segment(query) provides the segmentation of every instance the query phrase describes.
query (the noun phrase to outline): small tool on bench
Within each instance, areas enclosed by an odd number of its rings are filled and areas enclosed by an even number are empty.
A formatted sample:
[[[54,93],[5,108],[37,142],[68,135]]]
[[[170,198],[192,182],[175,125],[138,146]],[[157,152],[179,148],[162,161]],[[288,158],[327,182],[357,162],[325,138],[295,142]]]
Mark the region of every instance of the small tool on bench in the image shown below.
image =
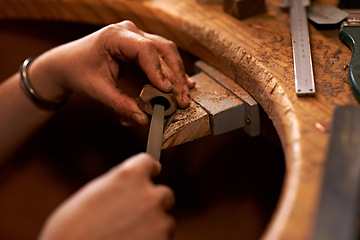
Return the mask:
[[[349,74],[350,84],[352,88],[354,95],[359,102],[360,100],[360,51],[359,47],[360,41],[360,10],[350,12],[352,11],[347,11],[350,13],[346,21],[343,22],[341,26],[339,35],[341,40],[352,49],[352,55],[349,67]]]
[[[307,96],[315,94],[315,87],[311,54],[310,46],[308,25],[306,7],[310,5],[310,0],[285,0],[280,7],[285,8],[289,8],[290,12],[290,23],[292,40],[293,52],[294,65],[295,81],[295,91],[298,96]]]
[[[360,40],[360,1],[352,1],[342,0],[339,4],[340,9],[330,5],[325,7],[313,7],[309,9],[309,16],[310,20],[314,23],[317,28],[321,29],[338,28],[340,23],[341,23],[339,35],[340,39],[348,46],[352,49],[352,55],[349,67],[349,74],[350,84],[355,97],[360,102],[360,52],[359,48]]]
[[[330,141],[328,147],[321,194],[317,216],[312,240],[350,240],[359,239],[357,231],[358,215],[358,204],[360,184],[360,107],[346,106],[348,107],[337,107],[334,112]]]
[[[162,92],[156,88],[151,85],[145,85],[140,94],[138,100],[138,104],[141,109],[147,114],[152,115],[148,138],[147,147],[146,152],[152,155],[156,159],[154,160],[160,161],[161,150],[163,142],[164,116],[171,116],[176,110],[177,106],[175,98],[172,93],[166,93]]]

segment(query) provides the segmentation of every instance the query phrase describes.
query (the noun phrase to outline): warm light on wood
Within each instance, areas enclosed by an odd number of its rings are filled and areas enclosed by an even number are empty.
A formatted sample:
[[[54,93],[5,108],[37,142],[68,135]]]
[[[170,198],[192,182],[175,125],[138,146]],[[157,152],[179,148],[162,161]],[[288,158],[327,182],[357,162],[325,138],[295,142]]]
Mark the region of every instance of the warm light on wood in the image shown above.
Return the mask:
[[[266,13],[240,21],[225,13],[220,5],[199,4],[196,0],[154,0],[148,1],[64,0],[60,1],[40,0],[19,0],[15,1],[0,1],[0,19],[27,19],[68,21],[103,25],[129,19],[135,22],[139,28],[171,39],[180,47],[209,63],[228,76],[250,93],[255,100],[260,104],[273,122],[281,140],[286,159],[287,169],[285,180],[278,206],[262,239],[271,240],[289,239],[294,240],[307,239],[311,234],[317,207],[318,197],[329,136],[328,132],[321,127],[331,125],[333,110],[337,105],[359,105],[351,92],[348,82],[348,70],[343,68],[350,62],[351,52],[338,38],[338,30],[330,31],[320,31],[309,25],[315,81],[317,92],[315,97],[297,97],[294,90],[294,77],[290,30],[288,13],[280,11],[279,5],[283,0],[265,0],[267,9]],[[317,4],[336,5],[336,0],[319,0]],[[206,116],[198,108],[197,119],[206,123]],[[208,134],[205,129],[203,135]]]

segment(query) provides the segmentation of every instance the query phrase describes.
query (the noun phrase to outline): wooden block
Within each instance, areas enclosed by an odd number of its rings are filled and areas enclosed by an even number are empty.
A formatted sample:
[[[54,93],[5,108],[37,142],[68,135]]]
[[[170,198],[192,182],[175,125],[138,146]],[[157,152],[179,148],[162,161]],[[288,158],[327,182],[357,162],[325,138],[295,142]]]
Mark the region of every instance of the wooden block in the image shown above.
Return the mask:
[[[162,92],[153,86],[149,84],[148,84],[143,87],[143,88],[137,100],[139,106],[141,110],[148,114],[152,115],[154,106],[156,103],[160,103],[165,106],[165,111],[164,115],[169,116],[173,114],[177,108],[177,103],[175,98],[173,94],[172,93],[168,93]]]
[[[216,135],[244,127],[245,123],[244,112],[244,102],[218,83],[213,79],[203,72],[202,72],[190,77],[197,83],[195,88],[191,90],[191,103],[189,108],[183,109],[177,109],[175,113],[168,119],[164,129],[164,136],[163,149],[178,145],[187,142],[192,141],[211,134]]]
[[[265,0],[224,0],[224,11],[238,19],[244,19],[260,13],[262,13],[266,11]]]
[[[210,121],[208,113],[199,105],[193,101],[191,101],[190,106],[185,109],[177,109],[176,111],[167,121],[164,128],[164,132],[162,149],[169,148],[175,146],[204,137],[211,134]]]

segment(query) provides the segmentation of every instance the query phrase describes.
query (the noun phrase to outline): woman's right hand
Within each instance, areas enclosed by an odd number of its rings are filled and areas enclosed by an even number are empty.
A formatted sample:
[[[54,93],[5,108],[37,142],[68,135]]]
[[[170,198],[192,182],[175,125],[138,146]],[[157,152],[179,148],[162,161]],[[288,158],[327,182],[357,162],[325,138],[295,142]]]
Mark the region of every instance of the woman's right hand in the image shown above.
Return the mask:
[[[154,184],[150,179],[159,174],[161,167],[160,163],[155,161],[149,154],[141,153],[126,160],[103,175],[90,182],[57,208],[47,221],[39,238],[48,240],[57,239],[65,239],[69,240],[73,239],[104,240],[102,239],[161,240],[170,239],[174,228],[174,219],[166,212],[173,206],[175,198],[171,189],[166,186]]]

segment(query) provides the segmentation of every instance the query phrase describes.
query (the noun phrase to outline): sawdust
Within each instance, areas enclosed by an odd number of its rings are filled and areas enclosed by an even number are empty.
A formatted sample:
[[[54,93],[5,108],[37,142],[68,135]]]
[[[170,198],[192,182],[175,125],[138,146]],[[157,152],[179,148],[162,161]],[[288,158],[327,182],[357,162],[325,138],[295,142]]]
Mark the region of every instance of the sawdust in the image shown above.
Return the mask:
[[[328,80],[322,79],[321,78],[321,82],[319,85],[317,89],[317,91],[322,93],[324,96],[329,97],[337,97],[339,93],[343,92],[344,90],[344,84],[334,85],[330,82]]]

